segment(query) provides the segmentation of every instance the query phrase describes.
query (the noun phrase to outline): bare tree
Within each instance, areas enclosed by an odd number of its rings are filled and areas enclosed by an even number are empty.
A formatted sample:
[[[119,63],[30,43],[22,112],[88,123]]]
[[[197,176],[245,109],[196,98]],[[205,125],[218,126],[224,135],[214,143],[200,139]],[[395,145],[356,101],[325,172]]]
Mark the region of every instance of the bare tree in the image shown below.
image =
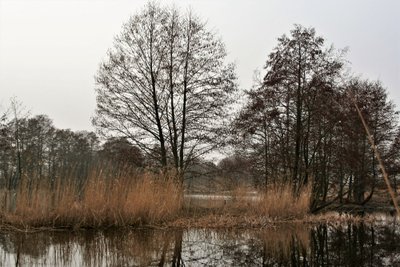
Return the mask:
[[[317,36],[314,29],[307,29],[297,25],[289,37],[284,36],[278,39],[278,45],[270,55],[266,65],[266,74],[264,80],[247,93],[248,100],[237,117],[233,126],[237,136],[241,137],[240,142],[246,145],[245,150],[256,170],[264,175],[265,184],[271,181],[270,177],[293,182],[295,190],[312,181],[312,208],[318,209],[335,200],[364,204],[371,199],[379,180],[378,163],[368,143],[363,124],[353,103],[353,97],[349,97],[350,90],[370,130],[374,142],[381,152],[383,160],[388,160],[390,174],[395,175],[397,171],[398,140],[395,133],[398,128],[398,115],[392,102],[388,100],[386,91],[380,82],[364,81],[356,78],[350,79],[343,72],[345,50],[336,50],[331,47],[325,48],[323,38]]]
[[[342,52],[337,53],[332,47],[324,48],[324,38],[318,36],[313,28],[305,28],[297,24],[288,36],[284,35],[278,39],[278,44],[270,54],[265,66],[266,74],[263,80],[247,93],[248,102],[241,111],[235,122],[235,128],[241,132],[255,146],[253,152],[259,156],[266,183],[269,177],[279,177],[285,181],[290,181],[297,187],[307,183],[315,161],[315,156],[326,136],[322,129],[322,124],[328,121],[329,112],[326,106],[333,106],[328,102],[334,98],[334,89],[341,74],[343,62],[341,58]],[[329,133],[329,129],[324,129],[327,133]]]
[[[16,170],[14,174],[11,178],[10,184],[8,185],[15,189],[17,185],[21,179],[22,175],[22,148],[21,139],[20,124],[21,120],[25,119],[28,115],[21,103],[14,97],[11,101],[11,110],[13,117],[13,125],[12,129],[15,147]]]
[[[227,117],[229,105],[233,102],[233,94],[237,88],[233,64],[225,64],[226,51],[224,44],[215,34],[207,30],[205,24],[190,12],[182,15],[177,9],[161,7],[155,4],[149,4],[141,12],[131,17],[115,40],[114,46],[109,52],[106,59],[101,65],[96,77],[97,107],[93,123],[104,135],[117,135],[126,137],[148,155],[158,159],[162,167],[172,166],[182,174],[190,162],[217,147],[217,140],[222,134],[224,121]]]

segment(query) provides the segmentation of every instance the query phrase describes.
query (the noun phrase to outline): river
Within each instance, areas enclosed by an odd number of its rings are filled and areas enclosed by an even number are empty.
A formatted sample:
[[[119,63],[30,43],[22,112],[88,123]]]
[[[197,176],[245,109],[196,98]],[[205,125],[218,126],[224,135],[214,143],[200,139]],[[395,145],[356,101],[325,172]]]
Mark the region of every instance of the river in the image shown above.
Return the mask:
[[[386,220],[371,224],[334,223],[313,225],[301,224],[280,224],[263,229],[226,229],[222,230],[202,229],[126,229],[97,231],[91,230],[73,231],[45,231],[33,233],[7,232],[0,233],[0,258],[1,266],[325,266],[400,266],[400,226],[395,220]]]

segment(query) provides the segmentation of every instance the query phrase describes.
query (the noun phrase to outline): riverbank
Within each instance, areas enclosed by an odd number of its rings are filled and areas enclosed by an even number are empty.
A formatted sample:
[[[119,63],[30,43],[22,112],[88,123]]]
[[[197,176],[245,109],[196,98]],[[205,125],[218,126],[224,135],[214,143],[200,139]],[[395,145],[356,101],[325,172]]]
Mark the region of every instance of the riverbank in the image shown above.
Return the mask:
[[[304,188],[295,194],[291,185],[285,184],[272,186],[262,192],[258,192],[249,196],[249,188],[239,187],[224,196],[212,195],[185,195],[175,175],[145,173],[135,177],[115,174],[111,177],[105,177],[105,173],[100,171],[92,174],[83,186],[73,182],[60,180],[53,185],[26,180],[23,180],[16,190],[4,190],[0,192],[1,205],[0,216],[0,224],[11,226],[18,229],[41,228],[66,228],[70,229],[91,228],[126,227],[149,225],[167,225],[183,227],[183,225],[191,226],[196,220],[198,225],[205,225],[208,219],[210,225],[217,224],[246,224],[238,219],[244,216],[258,222],[257,225],[261,225],[264,218],[281,219],[287,219],[302,218],[309,213],[310,193],[310,188]],[[254,225],[249,220],[248,225]]]
[[[391,206],[387,202],[375,203],[370,210],[366,210],[366,206],[343,205],[328,209],[316,215],[309,212],[311,190],[308,186],[294,194],[290,184],[272,185],[262,191],[256,191],[250,188],[242,186],[228,192],[209,194],[185,194],[173,175],[164,174],[163,176],[147,173],[136,177],[114,174],[106,180],[103,172],[93,173],[89,180],[83,185],[78,186],[72,182],[58,181],[53,187],[48,184],[22,182],[16,190],[0,191],[1,206],[0,215],[0,229],[20,231],[51,230],[62,230],[95,229],[144,227],[167,228],[265,228],[284,223],[299,223],[308,224],[321,223],[375,221],[374,217],[367,214],[377,210],[390,215]]]
[[[100,230],[113,229],[118,231],[125,229],[206,229],[225,230],[267,229],[279,227],[286,225],[301,225],[305,227],[324,224],[329,225],[340,225],[365,223],[370,224],[397,224],[399,221],[397,217],[385,212],[376,212],[362,215],[356,214],[331,211],[318,214],[308,214],[302,217],[286,217],[286,218],[262,216],[249,213],[239,213],[230,211],[195,209],[189,210],[187,209],[180,212],[176,217],[161,221],[153,222],[129,224],[117,224],[113,223],[98,225],[77,224],[73,225],[61,225],[57,224],[51,225],[31,225],[22,223],[8,222],[2,218],[0,224],[0,232],[23,232],[28,233],[46,231],[70,231],[93,230]]]

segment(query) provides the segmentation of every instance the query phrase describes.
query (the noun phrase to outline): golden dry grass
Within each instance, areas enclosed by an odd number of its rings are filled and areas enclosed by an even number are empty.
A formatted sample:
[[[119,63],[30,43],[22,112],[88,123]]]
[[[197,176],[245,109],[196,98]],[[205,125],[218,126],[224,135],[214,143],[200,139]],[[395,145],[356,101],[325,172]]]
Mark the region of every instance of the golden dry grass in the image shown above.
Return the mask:
[[[178,214],[182,205],[182,191],[175,181],[173,176],[160,177],[160,175],[145,173],[137,177],[115,177],[111,179],[104,179],[100,172],[93,172],[84,186],[82,191],[78,193],[77,186],[72,182],[58,182],[53,190],[46,184],[38,183],[29,191],[27,183],[22,182],[17,191],[15,199],[8,202],[16,204],[10,209],[6,209],[4,205],[0,215],[3,224],[10,224],[20,227],[37,227],[41,226],[56,227],[97,227],[122,226],[158,223],[172,218]],[[12,199],[12,192],[3,199]]]
[[[169,226],[178,227],[213,228],[264,228],[276,223],[300,221],[310,222],[309,217],[309,210],[311,187],[305,187],[297,193],[294,193],[290,184],[269,186],[265,191],[257,192],[254,188],[244,185],[236,187],[232,191],[217,195],[204,195],[199,199],[194,199],[186,198],[187,213],[168,223]]]
[[[157,174],[146,172],[138,174],[122,171],[114,172],[93,170],[84,185],[77,185],[74,179],[58,180],[53,187],[44,182],[35,182],[29,186],[25,178],[15,192],[0,191],[2,202],[0,213],[0,225],[21,228],[47,227],[54,228],[94,228],[118,226],[151,225],[181,227],[197,227],[216,228],[233,227],[240,228],[265,227],[277,222],[300,221],[310,222],[309,209],[311,191],[310,187],[306,187],[294,194],[291,184],[270,185],[266,190],[258,191],[247,185],[238,186],[231,191],[227,191],[218,195],[199,195],[200,199],[183,198],[183,191],[176,181],[176,177],[173,173]],[[182,209],[184,200],[190,206]]]
[[[268,216],[274,218],[300,218],[306,216],[309,212],[310,207],[311,187],[304,187],[297,192],[299,193],[294,193],[290,184],[283,184],[281,185],[274,185],[268,188],[262,195],[259,204],[255,207],[257,214]]]
[[[241,187],[236,188],[233,192],[233,200],[230,206],[233,210],[235,210],[263,217],[267,217],[274,220],[303,218],[309,214],[311,192],[311,188],[310,186],[302,188],[298,193],[294,193],[290,184],[275,184],[268,187],[267,189],[256,194],[249,194],[249,188]]]

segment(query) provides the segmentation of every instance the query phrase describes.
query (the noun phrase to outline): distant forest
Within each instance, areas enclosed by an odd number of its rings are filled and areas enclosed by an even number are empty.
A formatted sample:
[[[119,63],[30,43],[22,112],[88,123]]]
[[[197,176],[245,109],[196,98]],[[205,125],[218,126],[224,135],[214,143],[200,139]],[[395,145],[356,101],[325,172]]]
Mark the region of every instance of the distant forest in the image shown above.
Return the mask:
[[[126,22],[96,74],[97,107],[92,121],[97,133],[56,129],[47,115],[25,116],[20,104],[14,100],[0,119],[0,185],[9,189],[16,188],[22,179],[38,179],[51,183],[58,179],[75,179],[83,184],[93,168],[132,168],[139,172],[145,170],[158,172],[173,169],[181,183],[188,187],[195,181],[224,181],[227,187],[245,182],[259,188],[278,183],[290,183],[296,192],[304,186],[312,186],[312,206],[317,207],[333,199],[360,204],[367,202],[382,183],[381,172],[356,109],[358,105],[384,161],[392,183],[396,185],[396,179],[400,173],[400,131],[398,113],[382,82],[361,79],[350,74],[346,58],[346,49],[336,49],[316,33],[315,29],[295,25],[288,35],[281,36],[267,58],[264,68],[256,78],[251,89],[239,91],[234,63],[226,63],[226,48],[220,37],[208,29],[206,24],[192,12],[185,13],[175,8],[149,4]],[[216,164],[206,159],[216,151],[224,152],[226,156]]]

